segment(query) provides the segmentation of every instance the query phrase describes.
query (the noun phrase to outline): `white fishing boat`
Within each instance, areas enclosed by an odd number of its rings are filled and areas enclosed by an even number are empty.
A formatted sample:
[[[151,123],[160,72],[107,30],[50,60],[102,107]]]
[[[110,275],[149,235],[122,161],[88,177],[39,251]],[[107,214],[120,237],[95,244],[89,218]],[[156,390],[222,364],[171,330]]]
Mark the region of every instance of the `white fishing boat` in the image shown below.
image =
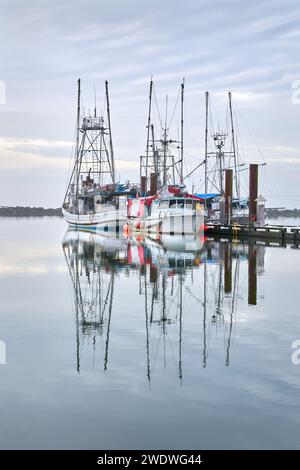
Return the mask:
[[[170,120],[168,120],[167,106],[168,98],[166,100],[166,116],[164,126],[161,130],[161,135],[156,139],[151,115],[153,84],[152,79],[150,85],[148,123],[147,129],[146,155],[140,157],[141,197],[128,200],[128,224],[131,229],[143,232],[177,235],[200,233],[204,228],[204,205],[202,199],[188,193],[184,183],[183,168],[183,117],[184,81],[182,82],[179,95],[181,99],[181,111],[180,115],[181,131],[180,140],[175,140],[169,137],[169,132],[176,108],[176,104]],[[175,147],[179,152],[179,157],[175,157]]]
[[[80,80],[78,80],[77,115],[77,130],[75,152],[75,159],[64,200],[62,208],[63,216],[70,226],[79,230],[106,231],[121,231],[127,220],[127,196],[131,194],[129,187],[115,182],[115,172],[114,155],[112,139],[109,101],[108,88],[108,81],[105,82],[106,100],[106,117],[97,114],[96,103],[93,115],[81,116],[81,97]]]
[[[128,200],[128,219],[131,228],[143,232],[176,235],[183,235],[199,233],[204,229],[204,206],[201,199],[187,193],[184,187],[170,186],[164,188],[154,196],[147,197]]]

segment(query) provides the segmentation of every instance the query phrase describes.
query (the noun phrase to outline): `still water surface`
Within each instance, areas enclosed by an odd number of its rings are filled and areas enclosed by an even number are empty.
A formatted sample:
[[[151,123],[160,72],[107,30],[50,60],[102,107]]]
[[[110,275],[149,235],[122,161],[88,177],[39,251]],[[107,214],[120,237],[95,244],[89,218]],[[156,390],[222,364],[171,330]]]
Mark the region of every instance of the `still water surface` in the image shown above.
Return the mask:
[[[0,235],[0,339],[6,343],[6,365],[0,365],[0,447],[4,449],[29,448],[58,449],[124,449],[145,448],[158,449],[299,448],[300,402],[300,366],[292,363],[292,342],[300,338],[300,250],[292,247],[282,248],[223,242],[182,239],[145,240],[140,238],[114,240],[88,234],[66,233],[66,225],[61,218],[27,219],[2,219]]]

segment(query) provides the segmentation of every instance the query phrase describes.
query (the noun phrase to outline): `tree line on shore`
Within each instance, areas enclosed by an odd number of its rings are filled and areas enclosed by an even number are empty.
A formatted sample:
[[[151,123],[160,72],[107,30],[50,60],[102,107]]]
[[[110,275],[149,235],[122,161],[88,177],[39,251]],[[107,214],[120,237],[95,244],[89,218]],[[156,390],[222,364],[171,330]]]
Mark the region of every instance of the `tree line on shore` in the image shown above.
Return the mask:
[[[0,216],[7,217],[32,217],[55,216],[62,216],[62,212],[61,208],[49,208],[37,207],[33,207],[25,206],[27,207],[20,206],[12,207],[2,206],[0,209]]]
[[[55,216],[62,216],[62,212],[61,208],[46,208],[40,207],[18,206],[12,207],[6,206],[2,206],[0,209],[0,216],[7,217],[32,217]],[[270,218],[289,217],[300,218],[300,209],[290,209],[270,208],[266,208],[266,217]]]

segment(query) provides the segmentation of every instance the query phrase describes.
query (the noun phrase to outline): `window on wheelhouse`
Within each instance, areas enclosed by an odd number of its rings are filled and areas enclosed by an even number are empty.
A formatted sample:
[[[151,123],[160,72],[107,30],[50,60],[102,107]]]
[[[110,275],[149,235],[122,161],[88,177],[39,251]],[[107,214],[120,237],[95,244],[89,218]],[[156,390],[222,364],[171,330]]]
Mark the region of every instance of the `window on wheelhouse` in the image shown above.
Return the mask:
[[[185,204],[185,200],[183,199],[177,199],[177,208],[184,209]]]
[[[192,199],[188,199],[185,201],[185,205],[186,209],[191,209],[191,211],[194,207],[194,201]]]
[[[161,200],[159,203],[159,208],[161,209],[165,209],[169,208],[169,201],[167,200]]]
[[[173,209],[175,208],[176,210],[176,201],[177,203],[176,199],[171,199],[169,202],[169,208],[173,208]]]

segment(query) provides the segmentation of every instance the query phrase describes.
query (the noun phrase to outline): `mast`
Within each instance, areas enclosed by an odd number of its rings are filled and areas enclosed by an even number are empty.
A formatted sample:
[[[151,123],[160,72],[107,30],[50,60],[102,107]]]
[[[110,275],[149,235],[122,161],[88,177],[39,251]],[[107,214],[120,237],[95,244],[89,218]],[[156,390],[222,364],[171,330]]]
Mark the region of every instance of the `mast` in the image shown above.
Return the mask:
[[[78,82],[77,103],[77,110],[76,131],[76,135],[75,154],[76,158],[75,169],[76,192],[76,199],[78,202],[79,182],[79,145],[80,125],[80,107],[81,87],[81,81],[79,77]]]
[[[165,185],[167,181],[167,173],[166,175],[167,168],[167,164],[166,160],[167,154],[167,147],[168,143],[167,138],[167,132],[168,104],[168,95],[166,95],[165,115],[165,124],[164,128],[163,145],[163,185]]]
[[[206,116],[205,123],[206,121],[205,130],[205,194],[207,194],[208,190],[208,181],[207,177],[208,173],[208,164],[207,160],[208,156],[208,107],[209,93],[207,90],[205,93],[205,102]]]
[[[147,133],[146,152],[146,160],[145,179],[145,192],[147,196],[148,184],[148,177],[149,149],[150,132],[151,118],[152,98],[153,83],[152,76],[150,81],[149,98],[148,116],[147,125]]]
[[[221,145],[218,150],[219,158],[219,166],[220,184],[220,191],[223,196],[223,194],[223,160],[223,156],[221,148]]]
[[[235,177],[236,194],[239,202],[240,198],[239,180],[238,177],[237,161],[236,146],[235,139],[234,124],[233,120],[232,103],[232,99],[231,92],[228,92],[229,105],[230,115],[231,126],[232,144],[233,155],[234,159]]]
[[[182,185],[183,181],[183,157],[184,143],[183,141],[184,137],[183,133],[184,125],[184,77],[181,86],[181,130],[180,149],[180,182]]]
[[[107,113],[109,132],[109,139],[110,153],[111,167],[111,171],[112,181],[114,185],[115,183],[115,170],[114,155],[112,139],[111,125],[110,112],[109,98],[108,89],[108,81],[105,81],[106,96],[107,108]]]
[[[154,126],[155,125],[151,124],[151,131],[152,145],[153,161],[154,167],[154,171],[156,175],[156,179],[157,178],[159,177],[158,172],[158,167],[157,154],[155,146],[154,128]]]

